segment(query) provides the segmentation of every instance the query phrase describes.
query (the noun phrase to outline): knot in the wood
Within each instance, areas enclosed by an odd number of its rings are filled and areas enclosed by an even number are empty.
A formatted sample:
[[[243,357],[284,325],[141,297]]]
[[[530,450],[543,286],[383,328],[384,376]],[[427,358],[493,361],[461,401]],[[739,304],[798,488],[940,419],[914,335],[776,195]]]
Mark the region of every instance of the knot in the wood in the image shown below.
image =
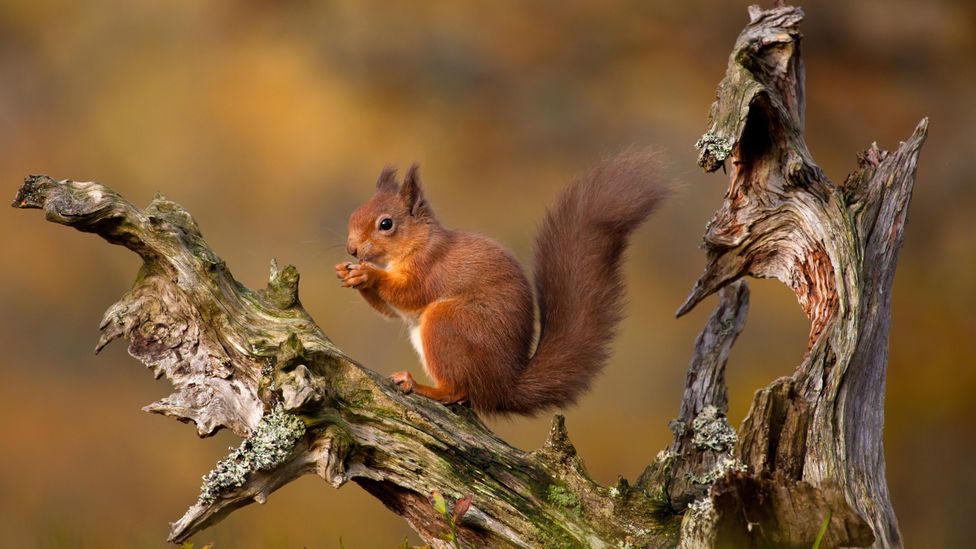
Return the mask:
[[[269,370],[263,374],[272,378],[271,390],[277,392],[286,411],[308,411],[320,408],[327,398],[326,382],[321,376],[323,369],[322,362],[328,358],[323,354],[306,349],[296,334],[292,333],[280,344],[274,361],[273,372]],[[267,400],[276,400],[274,395],[265,395]]]

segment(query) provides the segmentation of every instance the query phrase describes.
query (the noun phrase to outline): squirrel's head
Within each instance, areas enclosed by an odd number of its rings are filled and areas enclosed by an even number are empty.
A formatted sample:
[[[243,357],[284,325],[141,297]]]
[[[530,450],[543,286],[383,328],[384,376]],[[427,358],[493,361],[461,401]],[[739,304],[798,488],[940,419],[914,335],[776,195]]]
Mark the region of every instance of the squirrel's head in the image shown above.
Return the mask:
[[[426,242],[436,221],[434,214],[424,196],[420,181],[419,168],[415,163],[409,169],[402,183],[397,182],[395,169],[387,167],[381,173],[376,184],[376,192],[371,199],[351,214],[348,229],[347,252],[361,261],[384,267],[402,260]]]

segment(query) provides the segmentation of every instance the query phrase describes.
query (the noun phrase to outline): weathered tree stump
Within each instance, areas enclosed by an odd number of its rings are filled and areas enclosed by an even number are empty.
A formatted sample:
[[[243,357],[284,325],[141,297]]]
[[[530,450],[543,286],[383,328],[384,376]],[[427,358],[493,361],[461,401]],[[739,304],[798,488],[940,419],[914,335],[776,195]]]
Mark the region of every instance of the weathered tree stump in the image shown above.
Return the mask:
[[[740,524],[742,515],[759,524],[750,536],[788,545],[802,545],[830,508],[835,515],[825,539],[831,547],[872,541],[883,548],[902,545],[886,484],[882,432],[892,281],[916,173],[917,156],[928,129],[923,119],[909,139],[890,154],[873,145],[858,156],[859,167],[839,186],[830,181],[813,161],[804,141],[804,78],[798,26],[804,14],[798,7],[779,7],[767,11],[751,7],[750,22],[737,41],[710,113],[711,126],[700,142],[699,165],[712,172],[729,159],[733,171],[725,201],[708,225],[705,241],[709,263],[679,314],[686,312],[707,295],[744,275],[778,279],[792,289],[812,324],[806,356],[792,376],[777,380],[758,393],[740,430],[735,455],[759,484],[730,475],[712,487],[712,497],[734,491],[742,510],[716,506],[719,524],[727,513],[740,513],[727,519]],[[837,520],[837,511],[847,503],[867,524]],[[807,498],[806,484],[820,489],[813,499]]]
[[[705,236],[708,265],[678,315],[685,313],[711,293],[720,292],[720,302],[697,341],[679,416],[671,425],[675,442],[657,457],[633,486],[623,479],[606,488],[590,480],[558,414],[543,448],[527,453],[511,447],[488,430],[470,410],[399,393],[390,382],[344,355],[315,324],[299,302],[297,270],[272,264],[268,287],[255,292],[238,283],[205,241],[189,213],[160,195],[142,211],[103,185],[29,176],[12,205],[45,210],[48,220],[91,232],[140,254],[144,262],[132,289],[105,313],[98,350],[120,336],[130,340],[129,353],[175,385],[175,392],[144,409],[193,423],[201,437],[226,427],[246,440],[207,476],[197,501],[172,527],[169,540],[179,542],[304,474],[315,473],[337,488],[351,479],[405,519],[432,546],[444,546],[453,520],[460,544],[483,547],[722,546],[809,547],[825,523],[824,546],[900,546],[901,539],[886,487],[882,432],[891,284],[927,121],[923,120],[910,138],[890,154],[873,145],[858,156],[859,168],[837,186],[814,163],[803,140],[803,70],[799,47],[802,11],[797,7],[751,8],[749,23],[737,40],[710,116],[712,124],[699,143],[701,165],[710,172],[731,163],[731,185]],[[776,278],[792,288],[812,324],[808,351],[795,373],[759,391],[738,434],[728,424],[724,370],[731,345],[744,326],[749,302],[743,275]],[[471,507],[458,506],[450,520],[453,503],[471,495]],[[435,492],[447,496],[443,507],[430,498]]]

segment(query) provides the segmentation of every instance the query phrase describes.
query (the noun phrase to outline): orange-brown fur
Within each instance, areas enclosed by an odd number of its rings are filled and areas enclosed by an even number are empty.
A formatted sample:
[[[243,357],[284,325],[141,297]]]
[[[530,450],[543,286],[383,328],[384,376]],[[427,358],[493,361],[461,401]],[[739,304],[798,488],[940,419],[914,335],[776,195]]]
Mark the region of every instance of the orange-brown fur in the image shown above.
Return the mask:
[[[403,392],[415,392],[444,403],[469,401],[478,412],[530,414],[575,402],[606,362],[608,345],[620,316],[622,292],[619,265],[629,235],[652,211],[668,191],[652,181],[654,163],[648,154],[629,152],[599,164],[592,172],[570,185],[544,219],[536,244],[538,306],[540,311],[540,339],[533,354],[535,304],[528,279],[511,253],[488,237],[441,227],[424,195],[415,165],[399,185],[391,168],[381,173],[374,196],[350,216],[347,250],[360,261],[335,266],[343,286],[355,288],[372,307],[385,316],[400,317],[419,335],[419,349],[434,386],[418,385],[406,371],[391,376]],[[382,228],[387,217],[393,229]]]

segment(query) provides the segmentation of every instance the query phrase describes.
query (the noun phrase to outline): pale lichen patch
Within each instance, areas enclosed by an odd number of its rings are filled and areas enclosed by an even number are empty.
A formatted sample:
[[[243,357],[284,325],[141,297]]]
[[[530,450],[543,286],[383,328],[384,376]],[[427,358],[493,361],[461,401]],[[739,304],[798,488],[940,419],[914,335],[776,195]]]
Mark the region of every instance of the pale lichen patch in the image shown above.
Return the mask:
[[[709,155],[717,162],[721,162],[728,158],[731,154],[733,149],[733,144],[731,140],[719,136],[710,130],[702,136],[695,144],[696,148]]]
[[[689,475],[688,478],[692,483],[702,485],[710,485],[730,472],[747,472],[747,467],[740,459],[729,456],[722,456],[716,463],[714,467],[703,475]]]
[[[730,452],[737,440],[736,434],[729,424],[725,416],[714,406],[708,405],[696,417],[692,424],[693,436],[692,441],[698,449],[703,450],[707,449],[719,452]]]
[[[285,412],[283,407],[279,404],[261,419],[252,435],[242,442],[238,448],[231,448],[230,455],[218,462],[213,470],[203,477],[203,483],[198,501],[199,505],[210,505],[221,494],[230,489],[242,487],[250,472],[273,469],[285,461],[296,443],[307,431],[304,422],[296,416]]]
[[[710,497],[705,497],[689,504],[686,513],[691,515],[694,518],[703,519],[714,513],[714,508],[713,503]]]

